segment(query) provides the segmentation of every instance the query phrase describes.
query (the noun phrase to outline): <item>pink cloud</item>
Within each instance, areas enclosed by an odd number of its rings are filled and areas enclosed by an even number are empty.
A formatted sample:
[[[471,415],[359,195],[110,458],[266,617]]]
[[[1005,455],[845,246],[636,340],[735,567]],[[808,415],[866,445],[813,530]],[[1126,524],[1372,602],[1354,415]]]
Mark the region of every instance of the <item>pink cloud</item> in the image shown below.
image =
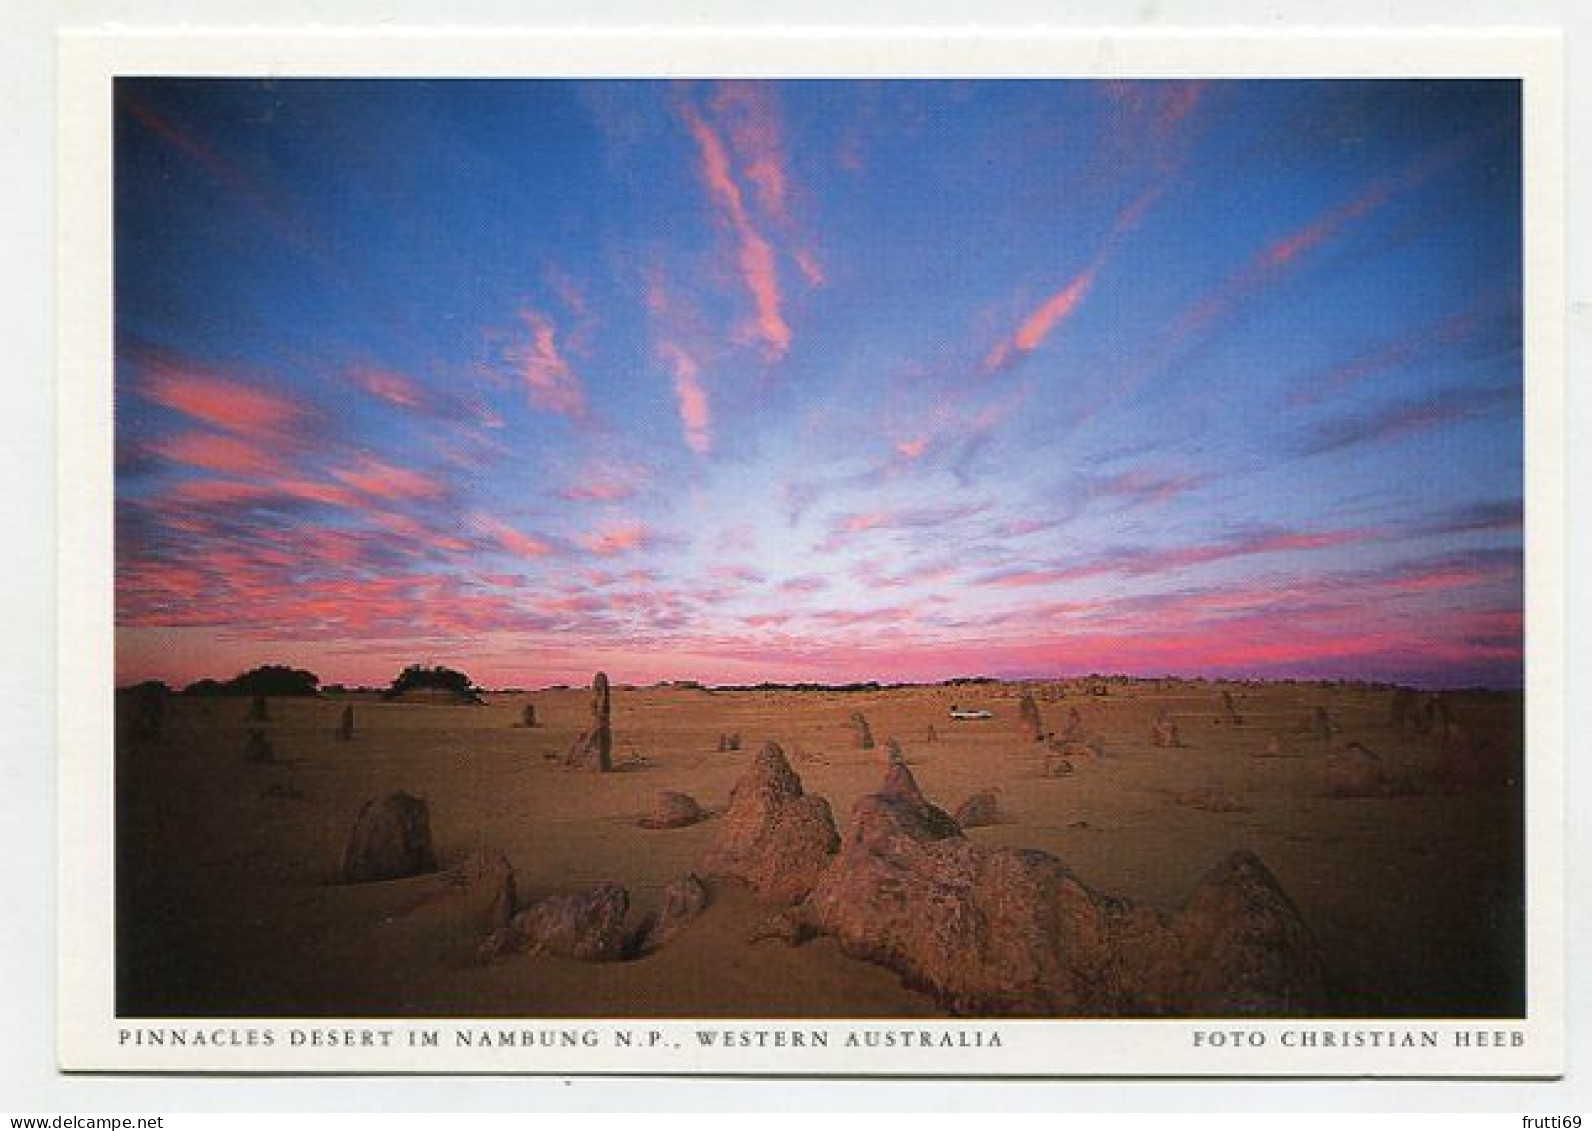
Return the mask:
[[[180,435],[155,443],[151,448],[162,458],[191,467],[233,475],[276,475],[283,469],[280,459],[253,443],[234,437],[202,432],[193,432]]]
[[[628,523],[609,527],[580,537],[580,542],[593,553],[603,556],[611,556],[643,547],[650,538],[650,531],[640,523]]]
[[[699,455],[706,455],[712,447],[711,421],[712,417],[708,395],[701,381],[701,372],[697,363],[683,348],[672,342],[661,342],[658,347],[659,354],[671,371],[681,421],[687,446]]]
[[[755,310],[754,327],[772,357],[781,357],[789,350],[791,331],[782,313],[782,301],[775,258],[771,244],[758,230],[750,218],[742,191],[732,172],[730,157],[722,137],[689,103],[681,103],[681,113],[699,151],[699,171],[712,199],[735,237],[738,269],[752,298]]]
[[[244,435],[279,434],[298,423],[304,414],[302,407],[294,401],[238,381],[159,363],[151,365],[151,372],[139,390],[149,400],[226,431]]]
[[[525,534],[517,529],[488,515],[478,513],[472,516],[474,526],[488,537],[503,551],[514,556],[524,558],[536,558],[546,556],[552,552],[552,546],[541,539]]]
[[[358,365],[349,370],[349,377],[357,386],[378,399],[398,407],[409,409],[421,409],[428,405],[429,399],[424,390],[410,379],[394,371],[368,366]]]
[[[574,418],[583,418],[588,411],[583,386],[558,348],[555,328],[551,321],[535,310],[521,311],[521,318],[530,332],[530,340],[515,347],[510,356],[519,372],[533,405],[542,410]]]
[[[928,447],[928,439],[921,437],[897,442],[894,449],[896,453],[908,460],[917,460],[924,454]]]
[[[447,493],[444,485],[434,478],[395,466],[372,456],[361,455],[351,467],[332,469],[333,477],[369,495],[385,499],[437,499]]]

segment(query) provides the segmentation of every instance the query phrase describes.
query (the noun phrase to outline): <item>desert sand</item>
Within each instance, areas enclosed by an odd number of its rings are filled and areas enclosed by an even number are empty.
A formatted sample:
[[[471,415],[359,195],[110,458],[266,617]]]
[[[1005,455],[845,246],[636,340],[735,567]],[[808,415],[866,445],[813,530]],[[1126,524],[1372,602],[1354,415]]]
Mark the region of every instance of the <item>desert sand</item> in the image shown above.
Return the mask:
[[[1223,856],[1243,848],[1263,859],[1319,943],[1332,979],[1331,1015],[1517,1017],[1525,1008],[1520,694],[1452,691],[1445,699],[1483,762],[1459,781],[1444,775],[1432,738],[1393,725],[1390,688],[1367,685],[1112,680],[831,691],[613,687],[611,773],[567,768],[564,757],[589,723],[589,688],[492,695],[479,707],[393,703],[365,694],[270,699],[267,720],[250,722],[248,699],[171,697],[155,736],[118,742],[117,1012],[140,1017],[911,1017],[944,1015],[936,1001],[883,966],[848,956],[827,936],[796,946],[757,936],[775,908],[731,880],[711,880],[712,905],[655,951],[626,961],[592,962],[534,952],[480,961],[481,926],[438,897],[447,872],[480,848],[505,853],[514,866],[520,904],[609,881],[628,889],[632,922],[655,908],[667,884],[701,868],[718,835],[731,789],[766,740],[780,743],[808,793],[826,798],[843,835],[853,803],[881,787],[892,737],[927,799],[951,813],[976,793],[993,793],[999,819],[964,830],[973,842],[1048,851],[1093,889],[1172,911]],[[399,789],[426,801],[439,872],[383,882],[342,883],[339,864],[363,805]],[[1389,784],[1371,796],[1334,796],[1327,771],[1329,753],[1357,743],[1379,755]],[[1038,703],[1041,733],[1062,735],[1075,708],[1094,753],[1070,758],[1072,774],[1046,776],[1047,746],[1020,707],[1025,692]],[[660,791],[686,793],[709,814],[686,828],[642,827]],[[274,761],[246,760],[250,729],[265,732]],[[1153,744],[1157,720],[1174,722],[1180,747]],[[877,745],[859,750],[852,713],[865,716]],[[1311,731],[1321,707],[1338,729],[1329,739]],[[952,705],[993,717],[953,721]],[[353,706],[352,737],[338,737],[346,707]]]

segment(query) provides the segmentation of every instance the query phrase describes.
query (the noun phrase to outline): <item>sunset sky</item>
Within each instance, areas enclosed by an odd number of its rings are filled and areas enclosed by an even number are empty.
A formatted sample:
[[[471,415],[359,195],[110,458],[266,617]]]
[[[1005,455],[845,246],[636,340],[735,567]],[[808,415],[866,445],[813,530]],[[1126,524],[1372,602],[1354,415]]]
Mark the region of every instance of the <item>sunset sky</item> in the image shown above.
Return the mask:
[[[1516,686],[1522,681],[1521,269],[1518,85],[1512,82],[903,82],[223,81],[122,79],[116,88],[117,679],[225,677],[263,662],[310,667],[327,682],[386,683],[407,662],[449,663],[490,687],[584,681],[599,667],[619,681],[901,680],[1092,673],[1337,677]]]

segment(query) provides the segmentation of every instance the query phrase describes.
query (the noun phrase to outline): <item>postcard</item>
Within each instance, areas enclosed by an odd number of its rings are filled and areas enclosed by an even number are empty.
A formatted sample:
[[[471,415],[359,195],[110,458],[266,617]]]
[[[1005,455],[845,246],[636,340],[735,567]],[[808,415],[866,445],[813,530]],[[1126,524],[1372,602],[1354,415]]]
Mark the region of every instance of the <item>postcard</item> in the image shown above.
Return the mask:
[[[1556,41],[1532,35],[1033,34],[73,34],[62,38],[61,1063],[66,1070],[990,1076],[1555,1076],[1564,1058],[1562,844],[1562,93]]]

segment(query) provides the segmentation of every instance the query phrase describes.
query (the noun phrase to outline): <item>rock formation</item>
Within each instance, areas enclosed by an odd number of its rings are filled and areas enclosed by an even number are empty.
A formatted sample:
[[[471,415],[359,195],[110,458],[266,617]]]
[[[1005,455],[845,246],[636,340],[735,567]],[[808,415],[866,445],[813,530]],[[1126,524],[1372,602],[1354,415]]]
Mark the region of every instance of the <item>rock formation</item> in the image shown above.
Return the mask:
[[[625,957],[629,937],[624,927],[629,908],[629,895],[625,888],[608,882],[583,891],[556,894],[537,901],[514,916],[507,926],[489,936],[480,949],[480,957],[488,961],[513,953],[547,954],[587,961],[616,961]]]
[[[751,769],[734,787],[717,842],[703,862],[704,872],[739,879],[768,899],[788,903],[798,902],[809,893],[840,843],[829,805],[823,798],[804,793],[801,779],[791,768],[780,746],[770,741],[755,758]]]
[[[861,712],[853,712],[850,716],[846,725],[852,732],[857,749],[865,750],[874,749],[874,740],[867,720]]]
[[[1019,702],[1019,725],[1021,734],[1031,742],[1040,742],[1044,736],[1043,724],[1038,706],[1033,696],[1025,692]]]
[[[1359,743],[1350,743],[1346,747],[1328,754],[1325,764],[1325,792],[1331,796],[1346,797],[1380,796],[1386,794],[1388,784],[1381,758]]]
[[[360,813],[345,850],[341,870],[343,882],[354,883],[402,878],[435,870],[437,864],[432,844],[428,807],[424,801],[400,791],[366,803]]]
[[[702,914],[711,903],[711,895],[705,883],[693,872],[668,884],[662,894],[659,908],[647,916],[634,934],[629,950],[635,955],[657,950]]]
[[[1070,776],[1075,772],[1075,768],[1070,760],[1059,753],[1046,754],[1042,768],[1042,776],[1052,778]]]
[[[1102,895],[1078,881],[1057,858],[1041,851],[975,846],[946,816],[923,799],[905,767],[893,767],[883,789],[857,801],[842,849],[800,912],[816,931],[833,936],[848,955],[889,966],[955,1014],[1044,1016],[1265,1015],[1319,1013],[1325,998],[1325,967],[1314,938],[1264,865],[1248,853],[1235,853],[1204,878],[1180,911],[1172,914]]]
[[[968,797],[957,809],[953,819],[963,829],[988,826],[999,823],[1001,818],[1000,808],[995,794],[991,791],[982,791]]]
[[[609,680],[605,673],[600,672],[593,678],[589,728],[574,741],[563,762],[567,767],[602,772],[612,770],[612,738],[610,693]]]
[[[466,912],[484,931],[489,932],[505,927],[516,914],[518,903],[514,868],[502,852],[478,848],[449,873],[446,898],[462,902]]]
[[[685,827],[698,823],[707,816],[694,798],[684,793],[673,791],[659,791],[654,797],[650,812],[638,822],[641,827],[651,829],[673,829]]]

